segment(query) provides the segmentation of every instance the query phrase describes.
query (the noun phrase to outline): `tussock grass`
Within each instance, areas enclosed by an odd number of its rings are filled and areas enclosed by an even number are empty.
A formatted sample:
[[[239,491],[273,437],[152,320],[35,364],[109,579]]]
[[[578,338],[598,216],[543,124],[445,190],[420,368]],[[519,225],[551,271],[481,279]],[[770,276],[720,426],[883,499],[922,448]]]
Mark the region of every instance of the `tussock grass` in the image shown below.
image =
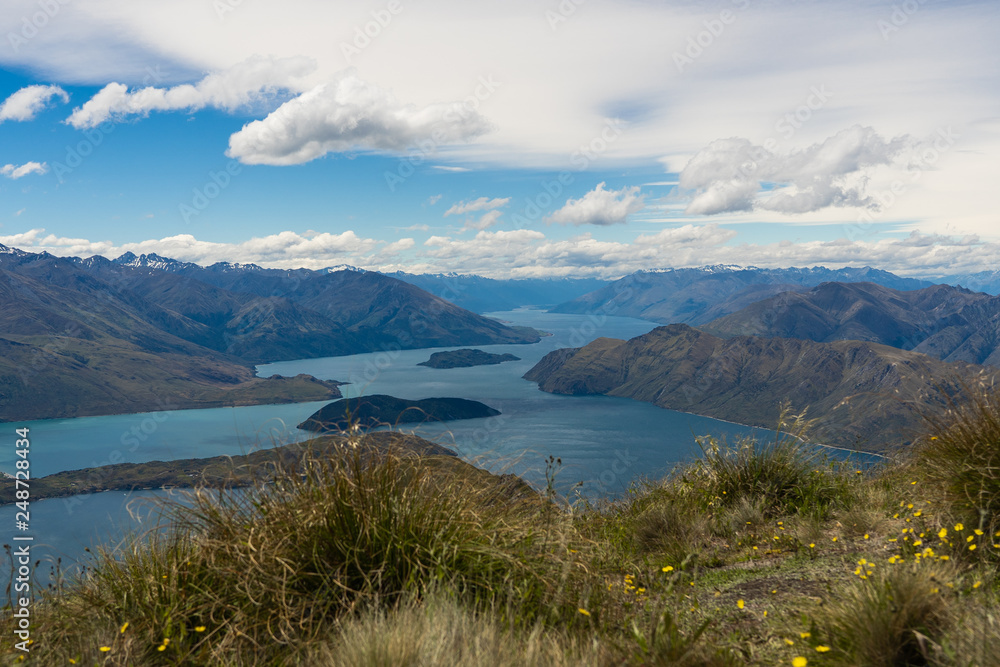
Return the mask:
[[[915,457],[913,467],[921,473],[957,517],[990,534],[1000,531],[1000,395],[995,388],[967,389],[965,400],[954,400],[945,415],[929,417],[931,431],[925,438]]]
[[[472,665],[484,667],[555,667],[590,664],[612,664],[614,656],[607,648],[583,641],[579,638],[539,626],[514,632],[500,622],[496,615],[474,611],[458,603],[452,594],[440,592],[423,599],[409,598],[391,612],[379,607],[347,619],[339,626],[329,642],[320,644],[308,658],[312,664],[370,667],[419,665],[429,667]]]
[[[810,425],[803,414],[793,416],[789,419],[783,414],[781,423],[789,427],[787,432],[779,431],[772,442],[762,443],[757,438],[743,438],[734,447],[711,437],[700,438],[698,442],[703,456],[682,472],[681,481],[691,488],[689,492],[700,497],[704,506],[743,507],[744,513],[755,514],[759,510],[765,518],[794,513],[826,518],[835,507],[848,501],[851,488],[851,478],[835,464],[826,459],[819,449],[802,447],[802,443]]]
[[[836,658],[846,663],[878,667],[890,667],[928,664],[936,644],[953,624],[957,593],[947,586],[957,578],[957,570],[945,563],[926,562],[921,564],[913,563],[895,567],[873,566],[872,574],[847,586],[816,613],[814,622],[826,644],[836,648]]]

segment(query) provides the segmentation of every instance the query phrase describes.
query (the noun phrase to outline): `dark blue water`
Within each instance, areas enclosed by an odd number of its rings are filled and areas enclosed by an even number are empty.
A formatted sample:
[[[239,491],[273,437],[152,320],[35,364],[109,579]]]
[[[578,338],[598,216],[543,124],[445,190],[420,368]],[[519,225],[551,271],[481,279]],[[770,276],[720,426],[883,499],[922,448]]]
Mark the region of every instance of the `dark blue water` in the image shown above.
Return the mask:
[[[696,435],[712,434],[733,439],[753,432],[768,438],[770,433],[712,419],[666,410],[644,403],[609,397],[570,397],[547,394],[520,377],[548,352],[561,347],[584,345],[597,337],[630,338],[653,329],[651,322],[629,318],[550,314],[533,309],[493,314],[509,322],[532,326],[553,334],[534,345],[482,346],[478,349],[521,356],[521,361],[463,369],[434,369],[416,365],[428,358],[432,350],[388,350],[378,353],[267,364],[258,369],[259,376],[308,374],[352,383],[341,388],[347,397],[383,393],[405,398],[455,396],[481,401],[501,411],[500,417],[403,428],[454,448],[462,457],[495,471],[513,472],[544,486],[545,460],[550,454],[563,460],[555,482],[564,491],[582,481],[575,491],[593,499],[621,493],[638,476],[656,477],[697,453]],[[32,476],[126,461],[136,462],[242,454],[261,448],[303,439],[312,435],[294,428],[326,402],[302,404],[178,411],[3,424],[0,429],[0,470],[14,471],[14,428],[30,427]],[[35,536],[37,555],[76,561],[87,547],[120,539],[122,531],[145,526],[125,510],[126,501],[159,497],[163,492],[107,493],[31,502],[31,533]],[[0,507],[0,542],[9,542],[14,533],[15,507]]]

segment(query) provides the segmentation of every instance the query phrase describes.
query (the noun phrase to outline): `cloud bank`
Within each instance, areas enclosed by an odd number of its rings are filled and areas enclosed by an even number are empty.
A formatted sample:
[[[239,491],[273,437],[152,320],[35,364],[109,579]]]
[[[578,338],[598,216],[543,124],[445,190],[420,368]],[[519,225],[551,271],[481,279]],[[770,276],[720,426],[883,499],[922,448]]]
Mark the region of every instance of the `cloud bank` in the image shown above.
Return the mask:
[[[348,73],[331,82],[322,84],[283,104],[265,118],[248,124],[230,137],[227,155],[247,164],[294,165],[312,161],[327,154],[360,150],[404,151],[413,148],[428,153],[443,145],[469,141],[490,131],[491,125],[484,117],[466,103],[439,103],[420,107],[402,104],[391,93]]]
[[[829,207],[867,207],[873,204],[866,191],[868,176],[875,167],[891,165],[917,143],[912,137],[904,136],[886,141],[873,128],[857,125],[841,131],[826,140],[789,153],[777,153],[742,138],[730,138],[714,141],[692,157],[680,174],[680,186],[695,192],[686,212],[692,215],[709,215],[742,211],[763,210],[789,214],[807,213]],[[775,189],[764,189],[769,183]]]
[[[131,116],[145,116],[154,111],[194,111],[209,107],[230,111],[270,98],[283,91],[298,90],[300,80],[314,71],[317,65],[311,58],[301,57],[281,58],[254,56],[222,72],[209,74],[195,84],[185,84],[167,88],[148,87],[129,92],[128,86],[116,82],[108,84],[83,105],[75,109],[67,120],[68,124],[78,129],[92,128],[108,120],[121,121]]]
[[[869,265],[904,275],[927,277],[995,270],[1000,243],[986,242],[976,237],[951,237],[912,233],[908,237],[877,240],[753,243],[740,242],[738,232],[712,223],[700,225],[690,224],[635,236],[631,241],[606,241],[584,234],[568,239],[551,239],[539,230],[480,230],[471,238],[432,235],[421,245],[410,237],[390,242],[361,236],[351,230],[338,234],[301,234],[289,231],[233,243],[207,242],[186,234],[117,245],[107,241],[60,237],[41,229],[0,237],[1,244],[34,252],[46,251],[59,256],[87,256],[99,254],[113,259],[124,252],[152,253],[205,265],[221,261],[249,263],[278,268],[320,268],[341,264],[386,271],[475,273],[498,278],[574,276],[619,277],[645,268],[692,267],[716,264],[753,265],[767,268],[824,265],[832,268]]]

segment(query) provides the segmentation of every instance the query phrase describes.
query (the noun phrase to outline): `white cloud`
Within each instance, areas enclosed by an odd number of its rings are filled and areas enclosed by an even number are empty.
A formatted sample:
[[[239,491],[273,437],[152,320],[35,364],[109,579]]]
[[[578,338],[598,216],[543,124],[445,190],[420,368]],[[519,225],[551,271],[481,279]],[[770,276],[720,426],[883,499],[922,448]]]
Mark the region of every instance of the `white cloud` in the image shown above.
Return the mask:
[[[44,229],[34,229],[27,232],[0,237],[0,243],[34,252],[47,251],[57,255],[84,257],[97,254],[112,258],[129,251],[136,254],[151,253],[204,265],[222,261],[252,263],[270,267],[291,268],[303,267],[316,269],[337,264],[346,263],[365,268],[377,268],[389,265],[399,254],[413,247],[416,242],[409,237],[389,242],[360,237],[353,230],[338,234],[324,233],[307,235],[288,231],[235,243],[204,242],[189,234],[184,234],[117,245],[109,241],[92,241],[87,239],[60,237],[53,234],[46,234]]]
[[[547,221],[562,224],[607,226],[617,224],[624,224],[630,214],[638,212],[644,208],[644,196],[639,194],[639,186],[625,187],[620,190],[605,190],[605,183],[601,182],[592,190],[579,199],[569,199],[563,207],[548,216]]]
[[[455,166],[433,165],[432,164],[432,168],[437,170],[454,173],[462,173],[472,171],[468,168]]]
[[[18,179],[22,177],[33,173],[44,174],[48,172],[48,167],[46,163],[42,163],[31,161],[19,166],[10,164],[0,167],[0,174],[12,179]]]
[[[273,268],[318,268],[345,263],[370,269],[387,271],[475,273],[498,278],[576,276],[618,277],[645,268],[690,267],[717,264],[753,265],[769,268],[824,265],[832,268],[870,265],[900,274],[922,277],[968,273],[995,269],[1000,243],[988,242],[974,236],[959,237],[913,233],[908,237],[876,240],[755,243],[741,242],[737,232],[714,223],[685,225],[636,236],[630,241],[599,240],[587,233],[568,239],[551,239],[538,230],[482,230],[467,239],[433,235],[419,247],[413,239],[405,238],[389,242],[359,236],[351,231],[338,234],[323,233],[309,237],[290,231],[234,243],[207,242],[187,234],[118,245],[106,241],[61,237],[38,230],[0,237],[1,244],[34,252],[46,251],[59,256],[89,256],[97,253],[113,259],[124,252],[152,253],[205,265],[221,261],[250,262]]]
[[[21,89],[9,96],[0,106],[0,122],[11,120],[18,121],[25,121],[34,119],[37,114],[46,108],[53,98],[58,98],[64,103],[69,102],[69,96],[60,86],[50,85],[33,85]]]
[[[264,119],[249,123],[230,137],[228,155],[248,164],[289,165],[305,163],[330,153],[365,150],[404,151],[409,148],[418,149],[426,154],[449,144],[469,141],[491,130],[489,122],[473,108],[462,102],[429,104],[423,107],[402,104],[391,93],[361,79],[355,73],[347,73],[328,83],[322,84],[283,104]]]
[[[304,57],[281,58],[254,56],[226,70],[210,74],[194,84],[183,84],[168,88],[147,87],[129,92],[128,86],[117,82],[108,84],[83,105],[74,110],[66,122],[77,129],[92,128],[109,119],[119,121],[133,115],[146,116],[153,111],[195,111],[208,107],[230,111],[268,99],[284,91],[297,91],[301,89],[301,79],[314,71],[317,66],[312,59]]]
[[[807,213],[829,207],[864,207],[873,204],[866,191],[867,180],[877,167],[892,165],[918,144],[908,135],[885,141],[872,127],[852,126],[819,143],[785,154],[773,152],[742,138],[721,139],[713,142],[693,156],[680,174],[680,185],[695,192],[686,213],[706,215],[759,209],[789,214]],[[777,189],[764,197],[764,183],[777,184]]]
[[[427,203],[430,205],[434,205],[439,201],[442,199],[443,195],[439,194],[437,195],[433,195],[429,197],[428,196]]]
[[[463,228],[465,230],[484,230],[495,225],[503,213],[498,210],[489,210],[477,220],[467,220]]]
[[[403,231],[427,231],[431,228],[426,224],[414,224],[407,227],[402,228]]]
[[[510,198],[496,198],[480,197],[474,200],[458,202],[452,205],[444,214],[445,217],[451,215],[458,215],[470,212],[490,210],[502,207],[510,202]]]

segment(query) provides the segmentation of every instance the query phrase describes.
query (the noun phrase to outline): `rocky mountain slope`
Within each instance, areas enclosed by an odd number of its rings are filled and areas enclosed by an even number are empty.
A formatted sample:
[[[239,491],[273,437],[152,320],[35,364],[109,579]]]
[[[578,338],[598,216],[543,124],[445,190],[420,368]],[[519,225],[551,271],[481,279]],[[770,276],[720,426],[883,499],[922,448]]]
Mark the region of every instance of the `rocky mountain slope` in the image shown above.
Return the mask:
[[[705,330],[725,336],[744,335],[800,338],[822,342],[841,340],[866,340],[924,353],[946,361],[961,361],[1000,367],[1000,298],[947,285],[938,285],[914,291],[899,291],[871,283],[825,283],[804,292],[786,292],[761,301],[704,325]]]
[[[567,313],[599,313],[640,318],[666,324],[672,323],[703,324],[722,316],[739,310],[759,300],[787,291],[802,291],[827,281],[854,282],[868,281],[902,290],[915,289],[930,286],[928,282],[905,278],[868,267],[831,270],[822,267],[808,268],[768,269],[749,267],[716,266],[691,269],[681,269],[631,274],[596,291],[552,308],[550,312]]]
[[[375,274],[347,270],[332,273],[275,271],[236,265],[208,269],[155,256],[77,259],[0,247],[0,421],[120,413],[162,409],[328,399],[339,396],[335,383],[319,383],[311,378],[288,381],[256,379],[252,364],[264,361],[347,354],[384,349],[538,341],[537,331],[511,327],[461,309],[401,281]],[[212,277],[238,290],[203,281]]]
[[[948,364],[924,355],[864,341],[813,342],[804,340],[740,336],[725,340],[682,324],[661,327],[628,341],[601,338],[582,348],[558,350],[547,355],[523,377],[538,382],[540,390],[571,395],[602,394],[650,402],[661,407],[770,428],[776,426],[783,402],[796,411],[808,408],[810,417],[818,418],[815,435],[820,442],[870,451],[879,451],[909,443],[922,424],[921,414],[942,408],[946,396],[959,390],[961,383],[971,383],[987,373],[983,368],[964,364]]]

